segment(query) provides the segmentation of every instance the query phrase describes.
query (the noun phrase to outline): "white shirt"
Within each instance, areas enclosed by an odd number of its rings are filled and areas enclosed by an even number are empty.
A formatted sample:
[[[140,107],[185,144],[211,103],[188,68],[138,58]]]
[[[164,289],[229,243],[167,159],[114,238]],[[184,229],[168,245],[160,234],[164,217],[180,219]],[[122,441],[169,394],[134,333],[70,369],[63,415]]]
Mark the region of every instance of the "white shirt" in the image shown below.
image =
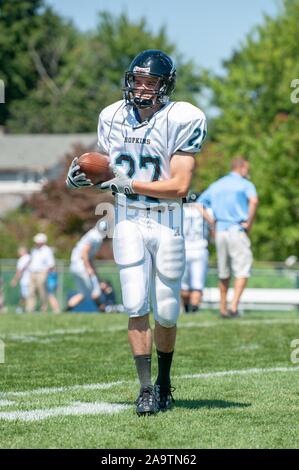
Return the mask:
[[[46,245],[42,245],[41,247],[37,248],[33,248],[31,252],[31,261],[29,267],[29,271],[33,273],[42,272],[48,271],[49,269],[54,267],[55,265],[55,260],[53,254],[53,253],[50,247]]]
[[[198,108],[187,102],[169,102],[152,116],[150,120],[140,124],[132,106],[127,106],[123,99],[107,107],[100,113],[98,127],[98,144],[100,151],[109,155],[111,163],[118,165],[121,170],[131,178],[142,181],[166,180],[170,178],[170,159],[178,151],[198,153],[206,134],[206,119],[204,113]],[[132,201],[137,200],[146,203],[160,202],[159,200],[139,195],[133,195],[128,198]],[[117,201],[122,198],[118,194]]]
[[[71,271],[78,271],[82,272],[86,269],[82,258],[82,254],[83,248],[87,245],[91,246],[88,255],[89,260],[92,261],[102,244],[103,240],[102,235],[96,227],[94,227],[85,234],[77,243],[72,251],[71,256],[71,263],[70,267]]]
[[[29,266],[30,256],[28,253],[23,255],[18,259],[16,269],[17,267],[17,270],[22,272],[21,276],[20,277],[20,284],[25,285],[29,284]]]

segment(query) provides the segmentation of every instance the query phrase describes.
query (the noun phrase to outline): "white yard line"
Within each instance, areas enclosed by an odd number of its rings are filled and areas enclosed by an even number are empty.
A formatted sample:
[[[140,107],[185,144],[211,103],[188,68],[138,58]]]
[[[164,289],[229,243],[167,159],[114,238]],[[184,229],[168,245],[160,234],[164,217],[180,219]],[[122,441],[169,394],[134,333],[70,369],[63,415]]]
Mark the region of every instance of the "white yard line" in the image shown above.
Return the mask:
[[[299,367],[277,367],[275,368],[256,368],[236,370],[231,370],[207,373],[191,374],[182,375],[180,378],[185,379],[203,378],[201,379],[209,378],[213,378],[229,376],[238,375],[245,375],[254,374],[284,372],[299,372]]]
[[[117,381],[115,382],[105,383],[87,384],[67,386],[57,387],[43,388],[39,388],[31,390],[23,391],[13,391],[0,393],[0,397],[6,397],[7,395],[11,396],[12,395],[16,397],[24,397],[34,395],[42,395],[64,393],[85,390],[101,390],[108,389],[113,387],[124,383],[124,381]]]
[[[94,415],[97,414],[117,413],[125,410],[131,408],[131,406],[127,405],[100,402],[90,403],[74,402],[67,406],[42,409],[38,409],[26,411],[10,411],[0,412],[0,419],[10,421],[18,420],[23,421],[40,421],[48,418],[60,416]]]
[[[9,391],[0,393],[0,398],[13,397],[23,397],[35,395],[42,395],[64,393],[85,390],[102,390],[126,384],[133,384],[136,380],[123,381],[125,380],[113,382],[77,385],[57,387],[47,388],[40,388],[23,391]],[[174,377],[176,379],[202,379],[222,377],[236,375],[244,375],[266,373],[272,373],[283,372],[287,373],[292,372],[299,372],[299,366],[295,367],[286,367],[264,368],[256,368],[235,370],[217,371],[205,373],[191,374],[187,374]]]
[[[299,319],[265,319],[257,320],[259,319],[254,320],[246,319],[241,318],[240,321],[233,320],[233,323],[239,326],[249,326],[264,325],[287,324],[299,324]],[[188,322],[182,325],[178,324],[178,328],[201,328],[218,327],[225,324],[221,322],[212,322],[206,321],[208,322]],[[227,325],[227,322],[224,323]]]
[[[16,402],[15,401],[7,400],[0,400],[0,407],[4,407],[14,405]]]
[[[103,402],[84,403],[79,401],[73,402],[69,405],[58,407],[27,410],[0,411],[0,420],[11,421],[19,421],[30,422],[41,421],[49,418],[61,416],[95,415],[111,413],[117,413],[131,408],[131,405],[118,404]],[[299,367],[277,367],[275,368],[256,368],[236,370],[219,371],[206,373],[192,374],[188,374],[175,377],[178,379],[200,379],[219,378],[228,376],[284,372],[282,373],[299,372]],[[11,392],[7,392],[0,395],[12,395],[16,397],[20,397],[44,394],[55,394],[65,392],[83,390],[90,390],[107,389],[117,385],[135,382],[132,380],[130,381],[124,381],[105,383],[76,385],[67,387],[42,388],[25,391]],[[8,400],[0,400],[0,406],[9,406],[13,405],[18,406],[18,403]]]
[[[128,326],[116,325],[108,327],[97,329],[84,328],[68,329],[58,329],[47,331],[38,331],[21,334],[17,333],[12,333],[0,334],[0,338],[4,340],[27,342],[39,342],[38,337],[45,338],[52,336],[61,336],[82,334],[95,333],[100,333],[122,331],[126,331]],[[271,325],[280,324],[299,324],[299,319],[260,319],[253,320],[241,319],[237,322],[233,322],[239,326]],[[178,329],[191,328],[203,328],[218,327],[225,324],[217,321],[196,322],[190,322],[178,324]]]

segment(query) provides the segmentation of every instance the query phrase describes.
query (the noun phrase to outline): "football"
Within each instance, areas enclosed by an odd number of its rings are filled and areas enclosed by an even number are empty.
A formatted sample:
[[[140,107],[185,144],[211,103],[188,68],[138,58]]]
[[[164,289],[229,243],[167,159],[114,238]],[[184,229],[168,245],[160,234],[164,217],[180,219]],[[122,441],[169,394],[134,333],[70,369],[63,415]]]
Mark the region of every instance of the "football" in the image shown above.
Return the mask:
[[[109,158],[105,155],[95,152],[89,152],[81,155],[78,159],[78,163],[80,167],[81,171],[85,173],[87,178],[89,178],[93,184],[97,184],[102,182],[107,181],[113,177],[113,173],[111,171],[109,167]]]

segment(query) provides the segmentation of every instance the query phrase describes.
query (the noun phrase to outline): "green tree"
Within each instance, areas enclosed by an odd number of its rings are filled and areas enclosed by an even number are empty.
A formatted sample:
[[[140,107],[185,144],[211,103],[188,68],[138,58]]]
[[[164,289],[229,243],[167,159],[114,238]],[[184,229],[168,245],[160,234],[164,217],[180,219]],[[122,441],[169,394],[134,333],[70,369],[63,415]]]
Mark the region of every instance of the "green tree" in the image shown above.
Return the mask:
[[[132,23],[125,14],[116,17],[104,12],[100,14],[96,30],[86,34],[80,33],[54,13],[50,8],[38,16],[38,27],[27,40],[27,57],[31,62],[31,69],[35,71],[36,82],[25,98],[8,103],[9,114],[6,122],[12,132],[52,132],[59,133],[95,131],[99,112],[107,105],[122,98],[122,90],[124,73],[134,56],[143,49],[156,48],[164,50],[176,58],[178,65],[178,84],[175,98],[196,102],[196,96],[200,89],[199,74],[192,62],[184,63],[173,45],[167,40],[165,27],[156,34],[151,33],[144,19]]]
[[[282,260],[291,254],[298,253],[299,247],[298,175],[299,175],[298,145],[299,105],[291,102],[291,81],[299,76],[298,48],[299,32],[299,0],[285,0],[278,16],[274,18],[266,16],[262,25],[256,28],[249,34],[241,47],[224,63],[225,73],[223,77],[207,74],[205,82],[213,92],[212,104],[218,108],[219,114],[214,120],[210,134],[211,143],[205,149],[199,168],[202,180],[196,179],[196,184],[202,188],[229,170],[229,161],[237,154],[242,154],[250,160],[252,181],[256,184],[260,199],[256,222],[252,235],[254,250],[257,257],[269,260]]]
[[[0,78],[4,81],[5,85],[6,104],[0,106],[0,124],[3,125],[9,116],[9,104],[14,100],[21,99],[25,97],[30,89],[35,86],[37,79],[37,72],[33,69],[31,60],[28,53],[28,43],[33,31],[37,28],[37,24],[36,20],[43,4],[42,0],[1,0],[0,5]]]

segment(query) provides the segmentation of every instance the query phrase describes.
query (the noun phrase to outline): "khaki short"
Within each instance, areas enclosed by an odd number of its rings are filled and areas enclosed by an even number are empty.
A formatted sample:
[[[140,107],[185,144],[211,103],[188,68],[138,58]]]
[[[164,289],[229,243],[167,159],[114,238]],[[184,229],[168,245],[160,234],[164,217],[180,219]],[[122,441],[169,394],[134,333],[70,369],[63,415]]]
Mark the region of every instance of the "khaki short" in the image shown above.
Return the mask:
[[[238,231],[235,227],[224,231],[216,232],[216,238],[215,240],[217,253],[218,275],[219,279],[226,279],[230,277],[232,271],[235,278],[249,278],[253,260],[250,240],[244,231]]]

